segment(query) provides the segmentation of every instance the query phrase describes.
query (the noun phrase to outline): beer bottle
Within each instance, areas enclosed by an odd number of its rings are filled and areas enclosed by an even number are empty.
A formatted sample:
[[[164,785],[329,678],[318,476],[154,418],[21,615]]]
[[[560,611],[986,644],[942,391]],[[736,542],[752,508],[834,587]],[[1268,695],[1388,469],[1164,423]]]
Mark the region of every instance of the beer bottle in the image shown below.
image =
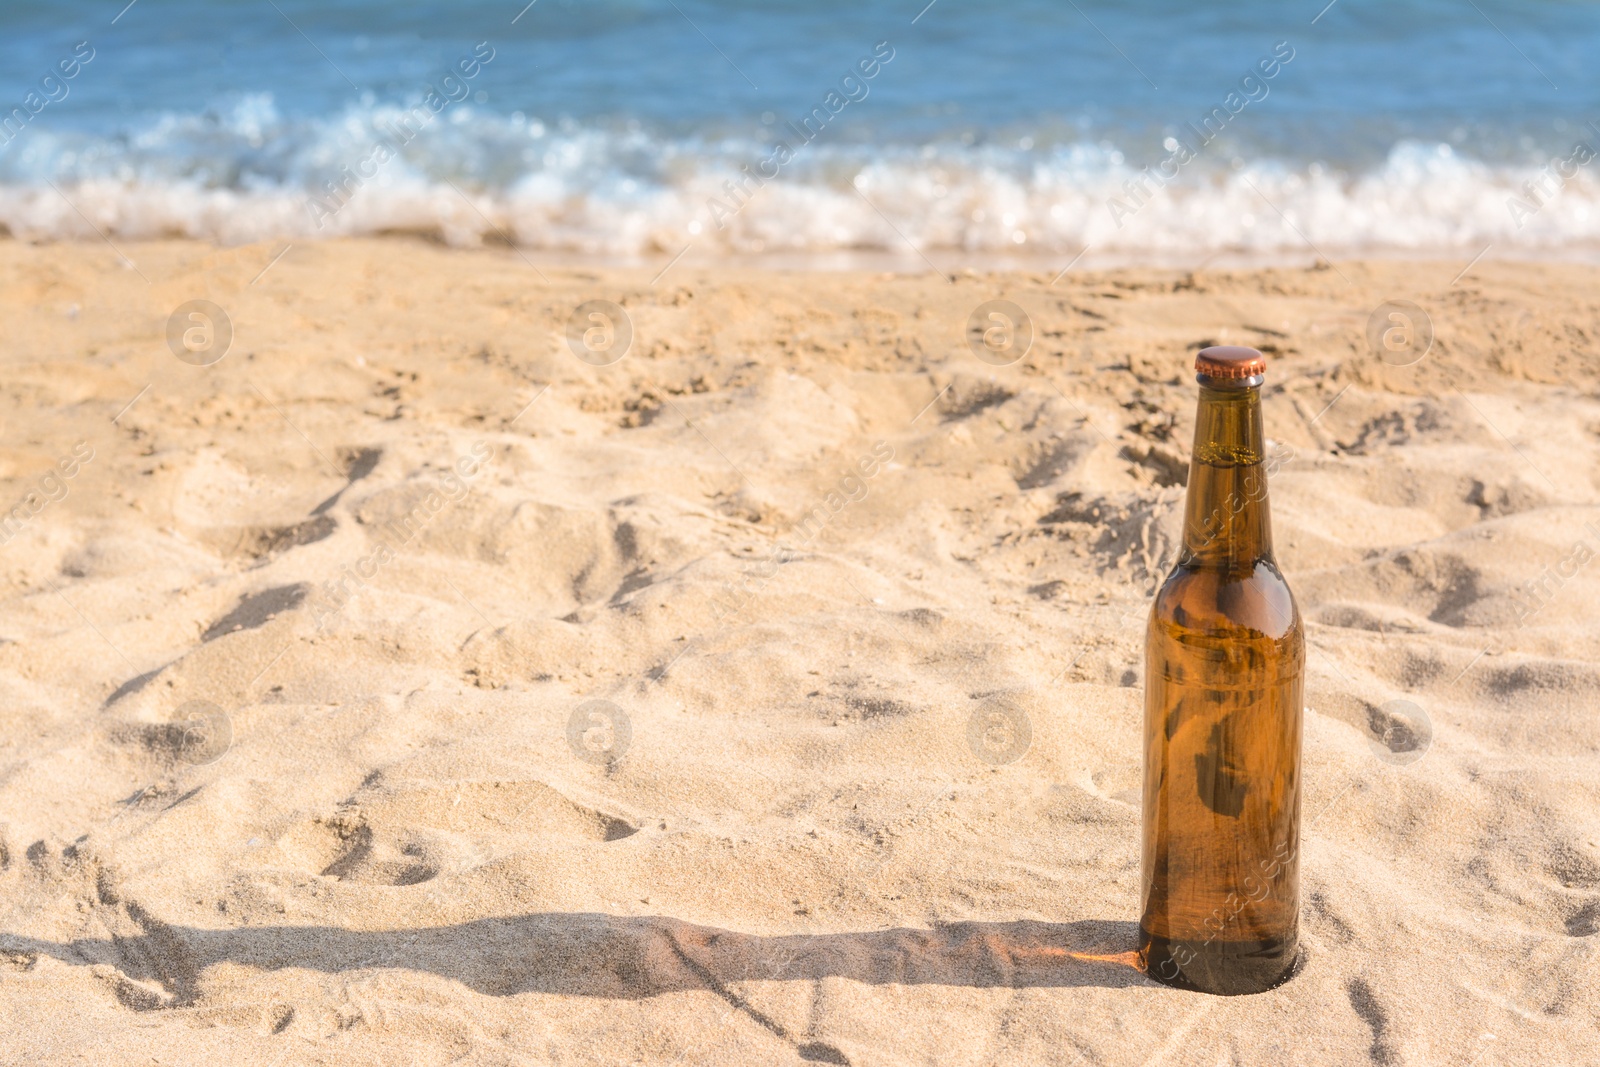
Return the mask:
[[[1169,985],[1226,995],[1264,991],[1287,979],[1296,962],[1298,934],[1298,864],[1304,639],[1297,607],[1274,559],[1270,532],[1260,392],[1266,361],[1255,349],[1222,345],[1200,351],[1196,361],[1199,398],[1180,555],[1155,597],[1147,631],[1140,952],[1148,977]]]

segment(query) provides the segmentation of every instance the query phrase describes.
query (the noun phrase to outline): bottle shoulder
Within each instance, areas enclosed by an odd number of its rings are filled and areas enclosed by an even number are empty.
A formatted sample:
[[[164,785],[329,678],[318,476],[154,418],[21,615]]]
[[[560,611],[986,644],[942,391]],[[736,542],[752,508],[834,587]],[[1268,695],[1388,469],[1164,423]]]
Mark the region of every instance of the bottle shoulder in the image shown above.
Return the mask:
[[[1277,642],[1301,643],[1303,626],[1289,585],[1272,559],[1260,559],[1249,570],[1233,571],[1181,563],[1166,578],[1156,594],[1151,617],[1151,626],[1200,636],[1264,638]]]

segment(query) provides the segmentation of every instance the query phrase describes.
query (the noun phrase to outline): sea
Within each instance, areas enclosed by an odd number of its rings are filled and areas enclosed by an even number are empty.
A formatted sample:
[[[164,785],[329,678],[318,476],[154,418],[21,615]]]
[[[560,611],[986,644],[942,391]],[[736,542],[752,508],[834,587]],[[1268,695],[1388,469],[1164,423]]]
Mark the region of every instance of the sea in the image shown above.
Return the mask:
[[[944,264],[992,256],[1197,261],[1219,254],[1281,256],[1437,252],[1593,256],[1600,247],[1600,6],[1592,0],[782,0],[233,0],[65,0],[0,4],[0,226],[23,240],[190,237],[226,242],[413,233],[455,244],[508,243],[528,250],[629,261],[678,256],[905,257]]]

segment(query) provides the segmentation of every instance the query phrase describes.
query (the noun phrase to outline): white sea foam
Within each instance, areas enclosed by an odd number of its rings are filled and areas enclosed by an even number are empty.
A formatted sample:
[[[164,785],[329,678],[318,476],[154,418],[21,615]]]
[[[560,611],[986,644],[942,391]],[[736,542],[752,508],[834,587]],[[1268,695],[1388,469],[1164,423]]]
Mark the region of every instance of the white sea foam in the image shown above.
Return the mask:
[[[228,242],[402,231],[429,233],[463,246],[505,235],[531,249],[625,256],[694,247],[704,253],[955,250],[976,253],[1072,253],[1084,247],[1129,254],[1185,254],[1227,249],[1256,254],[1313,247],[1325,253],[1483,247],[1546,249],[1600,247],[1600,160],[1582,167],[1561,187],[1547,177],[1537,198],[1523,188],[1541,179],[1538,165],[1486,164],[1439,146],[1400,142],[1380,164],[1356,174],[1305,161],[1200,159],[1164,187],[1131,193],[1139,172],[1112,144],[1063,144],[1029,149],[950,142],[920,146],[802,145],[779,177],[760,186],[740,174],[772,154],[771,138],[669,139],[624,126],[605,129],[488,114],[464,104],[440,115],[386,162],[373,155],[404,112],[369,102],[326,121],[288,121],[279,116],[270,97],[257,95],[197,114],[169,114],[115,139],[31,127],[0,151],[0,223],[24,239],[189,236]],[[725,183],[742,180],[745,191],[733,195]]]

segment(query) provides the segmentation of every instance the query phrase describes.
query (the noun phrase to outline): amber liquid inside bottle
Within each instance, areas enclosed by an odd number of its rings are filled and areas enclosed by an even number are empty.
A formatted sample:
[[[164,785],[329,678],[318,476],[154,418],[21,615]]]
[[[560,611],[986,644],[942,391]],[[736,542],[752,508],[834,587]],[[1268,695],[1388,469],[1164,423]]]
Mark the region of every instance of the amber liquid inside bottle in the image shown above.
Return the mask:
[[[1163,983],[1223,995],[1267,990],[1290,976],[1298,953],[1298,865],[1304,640],[1294,599],[1272,556],[1259,378],[1233,383],[1202,377],[1181,555],[1155,598],[1147,632],[1141,950],[1148,976]]]

